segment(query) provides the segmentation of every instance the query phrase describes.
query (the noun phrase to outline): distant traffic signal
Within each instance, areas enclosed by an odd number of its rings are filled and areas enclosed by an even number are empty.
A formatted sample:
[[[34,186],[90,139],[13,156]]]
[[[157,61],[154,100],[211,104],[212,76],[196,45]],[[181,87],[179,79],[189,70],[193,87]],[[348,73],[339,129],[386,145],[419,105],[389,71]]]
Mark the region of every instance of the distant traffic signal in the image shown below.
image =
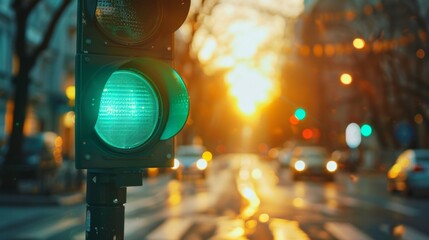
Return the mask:
[[[367,137],[371,136],[373,131],[371,125],[367,124],[363,124],[360,128],[360,129],[362,136]]]
[[[295,110],[294,115],[296,118],[297,119],[301,121],[301,120],[305,119],[306,115],[306,113],[305,109],[301,108],[299,108]]]
[[[182,25],[189,11],[190,0],[130,0],[126,1],[108,0],[79,0],[78,39],[76,65],[76,168],[93,168],[97,169],[118,168],[170,167],[173,163],[173,138],[183,127],[189,114],[189,101],[187,89],[182,78],[171,66],[173,57],[173,33]]]

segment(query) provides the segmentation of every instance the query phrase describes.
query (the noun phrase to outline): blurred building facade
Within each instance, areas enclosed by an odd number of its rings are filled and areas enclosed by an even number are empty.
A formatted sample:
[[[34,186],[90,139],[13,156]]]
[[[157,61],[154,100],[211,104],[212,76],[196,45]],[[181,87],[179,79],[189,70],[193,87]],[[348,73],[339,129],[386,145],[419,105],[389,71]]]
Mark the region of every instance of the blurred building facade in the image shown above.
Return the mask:
[[[76,1],[72,1],[57,24],[54,34],[47,50],[40,55],[35,66],[31,72],[30,97],[27,112],[27,117],[24,129],[24,135],[30,135],[46,131],[56,132],[62,137],[64,154],[68,157],[73,158],[74,150],[74,59],[76,46],[75,42],[76,24]],[[13,104],[13,77],[19,69],[19,63],[14,54],[15,17],[11,4],[12,0],[2,0],[0,4],[0,108],[0,136],[4,141],[11,131]],[[46,29],[53,14],[61,2],[56,0],[44,0],[39,3],[30,15],[26,33],[28,48],[31,52],[32,47],[37,46],[42,40]]]
[[[369,110],[368,96],[362,93],[370,91],[364,88],[378,86],[378,78],[384,75],[378,70],[371,72],[371,61],[377,62],[390,57],[382,58],[384,51],[394,55],[396,61],[416,61],[419,57],[425,65],[426,59],[415,53],[427,51],[427,42],[423,33],[428,31],[429,21],[429,2],[424,0],[405,1],[373,0],[362,1],[354,0],[305,0],[305,11],[299,19],[296,30],[297,44],[297,55],[306,60],[309,66],[305,66],[302,77],[310,79],[308,84],[318,85],[311,92],[317,99],[313,106],[319,121],[318,123],[326,137],[325,141],[332,148],[345,148],[345,130],[349,123],[354,122],[363,123],[367,122],[376,123],[375,118],[382,119],[379,123],[387,123],[394,127],[386,127],[388,124],[378,124],[384,132],[388,131],[390,135],[380,136],[381,130],[363,140],[360,150],[367,152],[375,152],[390,151],[395,148],[418,147],[427,147],[427,124],[422,124],[422,114],[415,114],[414,119],[412,114],[416,112],[424,112],[413,102],[412,97],[402,102],[407,102],[395,108],[385,108],[389,110],[394,109],[383,116],[379,110],[380,115],[376,115],[373,110]],[[413,125],[416,136],[409,143],[398,137],[399,126],[401,122],[409,121]],[[381,95],[376,99],[372,101],[372,107],[382,106],[386,102],[393,105],[394,99],[401,99],[407,88],[403,88],[394,95],[387,91],[390,95]],[[404,76],[386,78],[384,86],[392,86],[395,80],[398,87],[407,84],[415,76],[402,74]],[[339,76],[344,72],[353,74],[356,85],[347,85],[339,83]],[[365,39],[368,47],[362,52],[355,46],[351,44],[355,38]],[[421,16],[426,24],[416,24],[406,17],[412,11]],[[386,61],[391,68],[379,68],[387,71],[395,72],[395,66],[392,62]],[[400,11],[397,7],[399,3],[404,4],[408,7],[407,11]],[[396,22],[392,23],[382,13],[387,11]],[[386,145],[377,140],[383,137],[387,141]],[[422,76],[427,76],[427,70],[422,70]],[[370,160],[367,163],[370,168],[374,163]],[[368,55],[370,47],[374,53]],[[415,30],[417,26],[421,27],[420,31]],[[396,30],[402,26],[404,31]],[[402,112],[396,110],[402,107]],[[380,50],[380,43],[384,45]],[[400,55],[407,51],[407,55]],[[374,56],[380,57],[375,60]],[[407,111],[411,113],[406,115]]]

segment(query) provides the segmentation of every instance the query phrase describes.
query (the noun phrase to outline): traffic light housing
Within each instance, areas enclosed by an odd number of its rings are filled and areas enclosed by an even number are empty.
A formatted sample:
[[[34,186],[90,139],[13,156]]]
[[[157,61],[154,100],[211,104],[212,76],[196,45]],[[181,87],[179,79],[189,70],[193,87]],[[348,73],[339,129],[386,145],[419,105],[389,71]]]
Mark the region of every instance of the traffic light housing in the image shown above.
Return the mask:
[[[76,167],[93,169],[132,168],[165,167],[172,166],[174,155],[174,137],[183,127],[187,119],[189,111],[189,102],[187,90],[183,80],[177,72],[171,67],[173,58],[173,33],[183,23],[189,11],[190,0],[79,0],[78,5],[79,10],[76,65]]]

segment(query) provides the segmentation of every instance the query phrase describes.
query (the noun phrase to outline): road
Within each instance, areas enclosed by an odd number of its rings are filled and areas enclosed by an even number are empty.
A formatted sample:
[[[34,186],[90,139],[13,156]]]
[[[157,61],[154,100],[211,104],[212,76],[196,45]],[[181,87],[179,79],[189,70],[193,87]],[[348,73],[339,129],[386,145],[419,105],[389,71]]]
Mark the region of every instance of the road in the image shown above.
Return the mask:
[[[240,155],[224,155],[213,160],[207,179],[177,181],[166,175],[145,179],[143,187],[129,187],[126,206],[125,239],[167,240],[172,239],[277,239],[336,239],[340,240],[399,239],[408,239],[412,240],[429,239],[429,226],[427,219],[429,212],[429,196],[421,196],[409,198],[402,196],[393,196],[387,193],[384,174],[377,173],[362,173],[354,175],[339,172],[334,182],[328,182],[318,179],[307,179],[296,182],[292,181],[287,169],[279,169],[271,162],[261,160],[255,155],[238,154]],[[0,239],[85,239],[85,203],[72,206],[0,206]]]

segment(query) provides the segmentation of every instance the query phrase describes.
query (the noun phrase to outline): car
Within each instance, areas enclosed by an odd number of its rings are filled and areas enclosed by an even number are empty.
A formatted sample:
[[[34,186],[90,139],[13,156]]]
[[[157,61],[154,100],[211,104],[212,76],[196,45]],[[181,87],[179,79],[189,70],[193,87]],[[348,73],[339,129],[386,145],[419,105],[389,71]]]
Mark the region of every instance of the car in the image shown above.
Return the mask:
[[[173,169],[174,171],[174,175],[176,179],[182,179],[186,177],[193,178],[193,177],[202,178],[206,178],[206,170],[208,166],[208,162],[203,158],[203,153],[205,152],[205,148],[200,145],[182,145],[177,147],[176,152],[176,156],[174,160],[174,165]]]
[[[336,162],[330,159],[327,149],[323,147],[319,146],[298,146],[293,149],[290,164],[291,175],[293,180],[297,180],[303,177],[314,176],[323,177],[330,181],[334,181],[334,175],[338,168],[338,166]]]
[[[20,165],[14,167],[19,171],[20,179],[29,180],[35,180],[38,184],[39,191],[43,193],[50,193],[53,189],[59,169],[63,163],[62,146],[62,138],[53,132],[43,132],[30,136],[26,136],[24,139],[22,149],[22,156],[24,160]],[[0,164],[1,168],[4,168],[5,155],[6,155],[8,149],[8,145],[4,145],[1,149]]]
[[[407,195],[412,195],[419,191],[429,191],[429,149],[408,149],[400,153],[392,167],[388,170],[387,175],[387,187],[389,192],[393,193],[397,192],[401,192]]]

